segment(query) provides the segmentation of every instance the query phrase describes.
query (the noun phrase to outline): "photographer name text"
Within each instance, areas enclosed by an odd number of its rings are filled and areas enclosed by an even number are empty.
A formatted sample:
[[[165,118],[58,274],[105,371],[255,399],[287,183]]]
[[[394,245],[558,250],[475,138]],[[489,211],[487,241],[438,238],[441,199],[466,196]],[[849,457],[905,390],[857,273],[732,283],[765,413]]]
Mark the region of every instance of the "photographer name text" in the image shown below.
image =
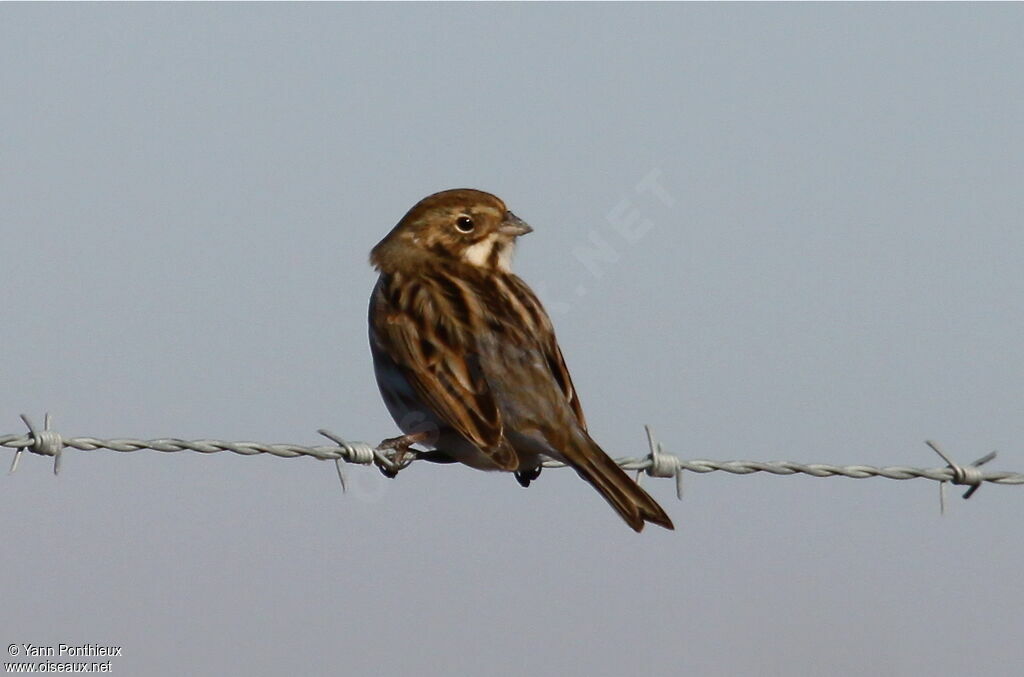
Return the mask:
[[[8,650],[11,655],[20,655],[28,657],[109,657],[122,656],[122,646],[90,644],[75,645],[61,643],[56,645],[45,645],[21,644],[21,651],[17,651],[17,645],[11,645]]]

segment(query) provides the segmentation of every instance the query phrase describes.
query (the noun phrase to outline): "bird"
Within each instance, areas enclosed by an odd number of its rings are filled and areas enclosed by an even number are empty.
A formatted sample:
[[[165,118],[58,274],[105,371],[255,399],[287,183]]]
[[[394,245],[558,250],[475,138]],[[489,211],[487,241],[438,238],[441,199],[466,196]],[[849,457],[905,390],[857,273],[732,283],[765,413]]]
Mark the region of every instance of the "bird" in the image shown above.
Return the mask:
[[[380,273],[369,302],[369,340],[376,380],[384,403],[403,435],[380,443],[403,459],[413,444],[432,448],[421,454],[433,461],[459,462],[476,469],[512,472],[524,487],[537,478],[545,456],[565,463],[595,488],[636,533],[649,522],[671,530],[674,524],[660,505],[616,464],[589,435],[584,413],[548,316],[534,292],[510,269],[517,240],[534,229],[510,211],[499,197],[483,191],[466,188],[435,192],[416,203],[371,251],[370,264]],[[397,465],[381,469],[393,477]]]

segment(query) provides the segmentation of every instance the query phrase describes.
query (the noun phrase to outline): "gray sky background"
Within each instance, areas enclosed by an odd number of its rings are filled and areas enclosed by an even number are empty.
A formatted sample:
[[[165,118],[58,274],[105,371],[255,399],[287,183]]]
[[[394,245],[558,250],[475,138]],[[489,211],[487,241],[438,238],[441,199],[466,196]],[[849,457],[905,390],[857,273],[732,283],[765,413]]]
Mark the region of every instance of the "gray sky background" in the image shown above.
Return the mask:
[[[375,389],[365,334],[365,307],[374,279],[367,252],[416,200],[436,190],[469,185],[496,193],[537,230],[522,241],[516,268],[548,304],[595,436],[612,455],[643,455],[645,422],[680,457],[942,466],[922,440],[937,439],[963,463],[998,448],[997,469],[1024,471],[1024,274],[1024,131],[1024,8],[1019,5],[29,5],[0,5],[0,191],[5,322],[0,330],[0,433],[20,432],[19,413],[54,412],[56,429],[68,436],[209,438],[318,444],[317,427],[371,442],[397,433]],[[57,479],[45,458],[27,455],[16,475],[0,478],[1,570],[0,640],[7,643],[121,645],[114,675],[387,674],[1016,675],[1024,629],[1023,488],[985,486],[967,503],[955,491],[942,518],[934,482],[687,474],[684,501],[675,501],[671,480],[645,480],[678,527],[635,535],[573,472],[550,471],[526,491],[509,476],[421,464],[389,482],[371,469],[351,468],[354,490],[343,496],[332,464],[306,459],[109,452],[67,453]],[[611,223],[626,210],[651,226],[629,239]],[[636,186],[654,172],[674,206]],[[604,241],[605,258],[580,256]]]

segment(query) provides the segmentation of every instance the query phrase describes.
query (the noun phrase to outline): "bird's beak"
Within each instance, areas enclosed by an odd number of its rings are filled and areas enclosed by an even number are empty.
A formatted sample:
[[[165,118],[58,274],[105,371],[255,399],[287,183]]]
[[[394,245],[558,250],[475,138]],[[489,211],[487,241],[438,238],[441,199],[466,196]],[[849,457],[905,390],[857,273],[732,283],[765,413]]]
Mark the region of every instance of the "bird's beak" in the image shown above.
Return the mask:
[[[525,235],[533,231],[532,227],[509,211],[506,214],[504,219],[498,229],[500,233],[514,237]]]

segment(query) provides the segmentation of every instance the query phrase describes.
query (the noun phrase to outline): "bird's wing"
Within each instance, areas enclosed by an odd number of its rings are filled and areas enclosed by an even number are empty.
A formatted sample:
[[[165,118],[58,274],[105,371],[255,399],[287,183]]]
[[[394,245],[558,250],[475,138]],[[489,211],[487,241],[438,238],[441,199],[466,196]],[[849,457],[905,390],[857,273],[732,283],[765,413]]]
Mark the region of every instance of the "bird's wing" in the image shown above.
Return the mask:
[[[480,368],[479,357],[463,332],[454,327],[450,319],[429,306],[432,298],[426,289],[420,293],[388,293],[383,280],[374,293],[370,316],[372,339],[402,371],[420,399],[434,414],[489,456],[501,470],[517,470],[519,464],[518,457],[504,437],[502,417]],[[416,313],[402,306],[416,303]]]
[[[510,275],[507,281],[520,301],[527,307],[535,322],[540,326],[533,336],[546,361],[551,374],[581,427],[587,429],[584,413],[563,356],[555,336],[552,324],[542,305],[530,288],[518,276]]]
[[[573,385],[561,351],[552,333],[551,338],[544,347],[546,357],[553,375],[566,398],[580,426],[583,430],[587,429],[585,418],[580,401]]]

